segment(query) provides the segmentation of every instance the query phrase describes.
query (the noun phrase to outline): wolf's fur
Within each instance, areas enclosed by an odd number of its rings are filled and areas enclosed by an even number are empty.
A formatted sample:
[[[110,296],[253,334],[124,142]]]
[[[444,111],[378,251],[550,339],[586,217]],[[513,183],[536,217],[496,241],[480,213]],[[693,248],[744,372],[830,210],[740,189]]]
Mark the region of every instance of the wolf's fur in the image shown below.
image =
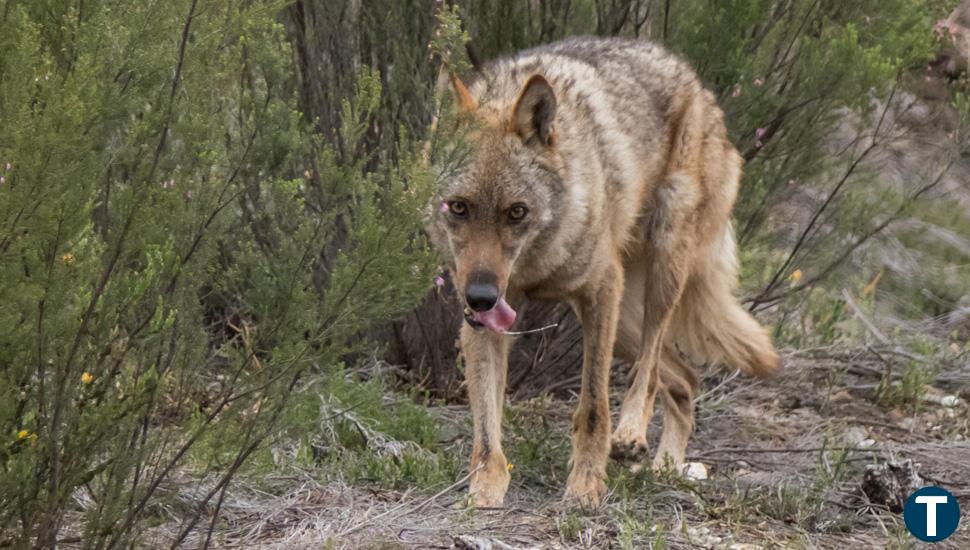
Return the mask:
[[[468,86],[453,82],[458,102],[476,121],[471,159],[445,183],[438,200],[461,201],[464,217],[437,207],[429,229],[437,246],[450,261],[456,285],[462,297],[471,278],[492,275],[512,307],[520,307],[524,298],[562,299],[571,304],[584,328],[584,360],[580,397],[573,423],[573,452],[565,497],[596,506],[605,494],[605,467],[611,447],[608,374],[613,354],[634,363],[634,375],[612,437],[613,455],[636,454],[646,449],[647,428],[658,392],[668,409],[654,464],[682,464],[693,421],[693,399],[697,384],[692,362],[720,362],[760,376],[777,371],[780,362],[767,333],[740,305],[734,295],[738,268],[730,214],[738,189],[742,160],[727,138],[721,110],[687,65],[653,44],[620,40],[570,39],[489,63]],[[501,421],[510,337],[464,324],[460,335],[474,425],[471,494],[477,506],[502,506],[509,479],[501,443]],[[514,204],[529,208],[521,223],[510,222],[509,213]]]

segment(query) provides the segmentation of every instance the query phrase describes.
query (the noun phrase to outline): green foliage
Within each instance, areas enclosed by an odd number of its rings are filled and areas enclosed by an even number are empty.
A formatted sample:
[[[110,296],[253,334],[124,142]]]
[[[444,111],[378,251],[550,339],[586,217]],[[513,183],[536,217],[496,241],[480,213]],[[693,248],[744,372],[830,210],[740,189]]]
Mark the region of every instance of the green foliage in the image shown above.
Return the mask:
[[[0,444],[0,545],[51,545],[66,532],[77,533],[89,547],[116,547],[133,543],[172,472],[191,466],[219,481],[183,519],[191,530],[240,468],[280,434],[280,421],[297,384],[339,365],[358,332],[409,310],[427,287],[435,263],[420,231],[421,215],[434,183],[406,135],[400,139],[393,165],[361,146],[382,98],[378,73],[363,69],[352,97],[344,100],[339,144],[332,147],[306,123],[297,103],[293,56],[275,2],[184,2],[5,2],[0,7],[0,297],[0,423],[4,440]],[[424,445],[434,437],[426,421],[415,437]],[[400,422],[416,419],[413,409]]]
[[[407,399],[389,398],[387,385],[377,378],[364,382],[334,373],[317,392],[304,392],[302,399],[300,420],[287,422],[289,437],[299,441],[297,456],[301,456],[309,467],[318,468],[324,476],[351,482],[375,483],[388,488],[398,488],[414,486],[432,487],[453,482],[463,466],[461,458],[440,448],[439,420],[424,406]]]

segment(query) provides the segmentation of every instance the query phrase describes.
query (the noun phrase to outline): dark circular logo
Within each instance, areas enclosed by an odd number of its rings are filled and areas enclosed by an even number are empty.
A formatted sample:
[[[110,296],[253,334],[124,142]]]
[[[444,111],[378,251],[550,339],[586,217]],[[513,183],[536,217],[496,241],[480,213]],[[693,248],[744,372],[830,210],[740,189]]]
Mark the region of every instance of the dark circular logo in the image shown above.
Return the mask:
[[[911,534],[922,541],[931,542],[936,542],[944,540],[953,534],[957,529],[960,518],[960,509],[959,504],[954,496],[946,490],[939,487],[930,486],[919,489],[910,496],[905,504],[903,513],[906,526]]]

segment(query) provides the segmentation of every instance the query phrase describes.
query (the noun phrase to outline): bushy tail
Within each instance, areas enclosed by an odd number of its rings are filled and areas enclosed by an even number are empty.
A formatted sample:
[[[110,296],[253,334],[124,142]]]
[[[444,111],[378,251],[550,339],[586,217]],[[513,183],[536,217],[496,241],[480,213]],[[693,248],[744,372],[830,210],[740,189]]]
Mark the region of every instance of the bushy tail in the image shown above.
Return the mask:
[[[697,267],[691,275],[674,319],[675,326],[667,333],[676,336],[676,343],[696,361],[724,364],[757,376],[769,376],[776,373],[780,367],[779,357],[766,330],[742,307],[735,295],[737,280],[737,263],[733,230],[729,225],[724,231],[722,243],[713,243],[703,265]]]

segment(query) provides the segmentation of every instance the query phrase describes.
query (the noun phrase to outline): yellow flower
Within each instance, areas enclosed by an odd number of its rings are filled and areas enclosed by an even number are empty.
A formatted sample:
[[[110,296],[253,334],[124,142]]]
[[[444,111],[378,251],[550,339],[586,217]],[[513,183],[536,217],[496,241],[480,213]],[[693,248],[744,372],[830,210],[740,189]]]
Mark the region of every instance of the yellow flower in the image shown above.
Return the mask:
[[[84,372],[81,376],[81,382],[85,384],[89,384],[94,381],[94,376],[87,372]]]
[[[794,283],[798,283],[802,278],[803,274],[801,270],[797,269],[789,275],[789,280],[793,282]]]
[[[67,265],[73,265],[75,262],[75,257],[73,253],[69,252],[67,252],[61,256],[62,261]]]
[[[28,438],[30,434],[31,433],[27,430],[20,430],[18,433],[18,440],[22,440]]]
[[[510,472],[514,469],[514,464],[510,463],[507,463],[506,469]]]

